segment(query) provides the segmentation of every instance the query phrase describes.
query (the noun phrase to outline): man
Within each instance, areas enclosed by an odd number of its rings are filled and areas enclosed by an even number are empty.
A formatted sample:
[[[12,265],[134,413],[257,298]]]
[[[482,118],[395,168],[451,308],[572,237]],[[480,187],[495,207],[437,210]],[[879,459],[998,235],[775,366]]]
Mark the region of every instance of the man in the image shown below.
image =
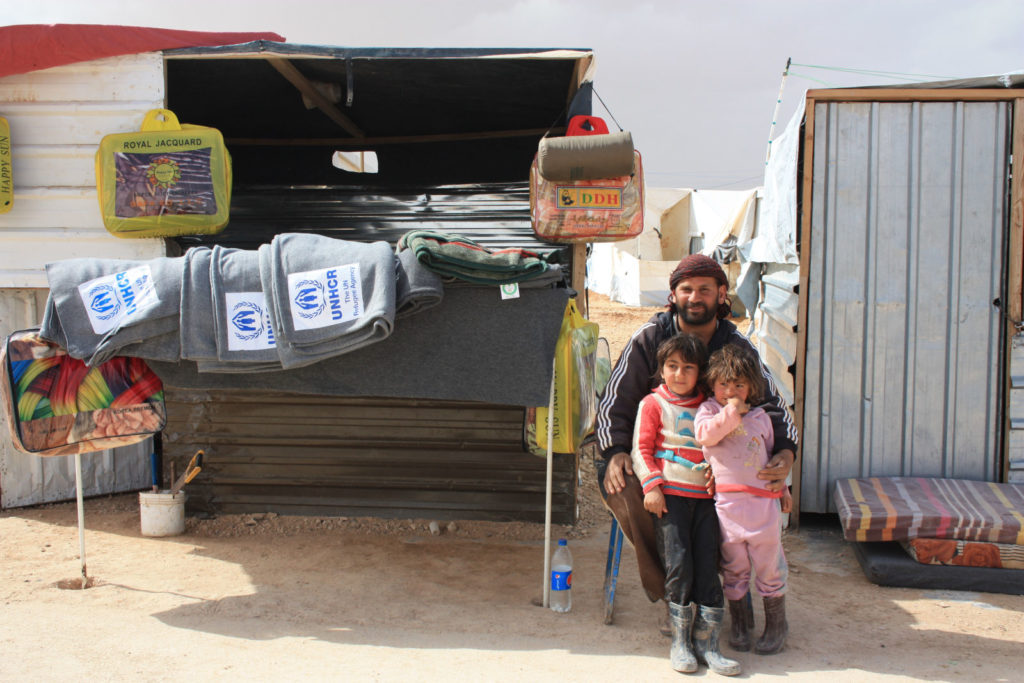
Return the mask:
[[[663,599],[665,575],[656,544],[653,521],[643,506],[643,492],[633,472],[630,456],[639,401],[657,386],[656,349],[661,342],[681,332],[696,334],[707,346],[709,353],[731,343],[757,353],[752,344],[727,319],[731,310],[727,296],[728,280],[722,268],[710,257],[694,254],[683,258],[670,276],[669,309],[656,315],[635,332],[621,354],[599,401],[596,428],[599,449],[603,460],[598,462],[598,478],[605,501],[636,550],[641,580],[648,597],[653,601]],[[796,428],[767,368],[761,363],[769,396],[763,408],[772,420],[775,450],[766,467],[757,476],[770,482],[767,487],[774,491],[782,489],[794,462],[797,439]],[[669,634],[666,616],[662,631]]]

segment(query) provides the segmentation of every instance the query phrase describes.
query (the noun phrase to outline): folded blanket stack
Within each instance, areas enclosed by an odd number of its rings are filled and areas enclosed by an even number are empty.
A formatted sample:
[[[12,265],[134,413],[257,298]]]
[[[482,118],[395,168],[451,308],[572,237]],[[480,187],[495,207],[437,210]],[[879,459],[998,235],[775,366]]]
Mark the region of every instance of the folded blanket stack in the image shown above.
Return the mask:
[[[193,361],[199,373],[250,373],[301,368],[378,343],[392,335],[397,320],[442,304],[445,282],[457,281],[494,286],[514,283],[537,289],[562,281],[562,270],[535,253],[521,249],[489,250],[459,235],[412,230],[401,239],[396,251],[387,242],[362,243],[303,233],[283,233],[257,250],[194,247],[180,257],[145,260],[73,259],[47,264],[50,292],[40,335],[63,346],[71,356],[94,366],[116,355],[138,356],[153,361]]]
[[[199,363],[201,370],[208,372],[247,372],[280,370],[281,365],[259,269],[258,251],[233,249],[216,246],[213,250],[209,272],[212,297],[216,361],[206,360]]]
[[[275,236],[270,245],[262,245],[259,250],[259,266],[281,363],[284,368],[300,367],[349,352],[387,338],[393,330],[396,305],[396,277],[394,253],[387,242],[361,243],[334,239],[312,234],[288,233]]]
[[[210,272],[212,250],[204,246],[188,249],[183,258],[184,259],[180,305],[180,336],[181,358],[196,361],[217,361],[216,338],[209,333],[211,322],[214,318]]]
[[[443,284],[439,275],[425,267],[410,250],[399,251],[396,257],[396,318],[401,318],[418,313],[439,304],[443,297]]]
[[[184,257],[151,259],[144,261],[87,258],[73,259],[47,264],[46,268],[51,290],[40,334],[45,338],[61,344],[73,358],[83,359],[91,367],[118,355],[134,355],[161,360],[175,360],[180,357],[179,316]]]
[[[429,269],[442,276],[457,278],[471,283],[497,285],[525,282],[540,278],[550,278],[552,268],[539,254],[523,249],[516,248],[491,250],[461,235],[420,230],[405,233],[396,245],[399,254],[406,249],[411,250],[419,261]],[[557,277],[561,280],[561,271],[557,269]]]

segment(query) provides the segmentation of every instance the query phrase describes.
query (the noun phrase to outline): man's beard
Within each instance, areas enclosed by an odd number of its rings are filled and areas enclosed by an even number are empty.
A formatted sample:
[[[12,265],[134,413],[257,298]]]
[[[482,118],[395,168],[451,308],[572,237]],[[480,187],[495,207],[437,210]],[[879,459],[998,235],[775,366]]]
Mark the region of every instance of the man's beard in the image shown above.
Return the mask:
[[[675,303],[674,306],[675,312],[684,323],[688,325],[697,326],[704,325],[716,319],[717,315],[717,307],[713,309],[701,306],[697,311],[693,310],[686,306]]]

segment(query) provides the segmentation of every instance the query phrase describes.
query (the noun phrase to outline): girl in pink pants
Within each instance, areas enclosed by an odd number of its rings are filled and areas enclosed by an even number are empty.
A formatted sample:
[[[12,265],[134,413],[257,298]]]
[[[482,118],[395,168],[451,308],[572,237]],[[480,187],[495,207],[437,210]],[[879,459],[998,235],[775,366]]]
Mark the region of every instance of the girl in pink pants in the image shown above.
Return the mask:
[[[694,420],[695,434],[714,473],[716,506],[722,538],[721,551],[724,595],[728,601],[731,620],[730,645],[740,651],[750,650],[753,617],[752,608],[747,598],[752,566],[756,576],[755,585],[765,604],[765,630],[754,647],[758,654],[775,654],[783,648],[788,630],[784,598],[788,571],[781,541],[781,511],[787,511],[791,500],[781,492],[770,492],[756,475],[767,463],[773,444],[773,429],[769,416],[757,406],[764,392],[758,360],[737,346],[729,345],[712,354],[705,378],[714,396],[701,405]]]

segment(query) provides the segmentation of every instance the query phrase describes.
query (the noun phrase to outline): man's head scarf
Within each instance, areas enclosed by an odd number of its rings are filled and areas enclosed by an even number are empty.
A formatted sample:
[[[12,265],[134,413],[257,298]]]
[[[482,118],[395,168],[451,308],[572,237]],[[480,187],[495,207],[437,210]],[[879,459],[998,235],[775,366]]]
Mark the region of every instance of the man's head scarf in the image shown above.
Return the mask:
[[[721,266],[711,258],[702,254],[691,254],[682,259],[670,275],[670,289],[673,293],[680,282],[696,277],[706,277],[713,278],[719,285],[728,288],[729,284],[727,276]],[[729,317],[731,313],[731,304],[727,298],[725,303],[719,304],[717,314],[719,318]]]

